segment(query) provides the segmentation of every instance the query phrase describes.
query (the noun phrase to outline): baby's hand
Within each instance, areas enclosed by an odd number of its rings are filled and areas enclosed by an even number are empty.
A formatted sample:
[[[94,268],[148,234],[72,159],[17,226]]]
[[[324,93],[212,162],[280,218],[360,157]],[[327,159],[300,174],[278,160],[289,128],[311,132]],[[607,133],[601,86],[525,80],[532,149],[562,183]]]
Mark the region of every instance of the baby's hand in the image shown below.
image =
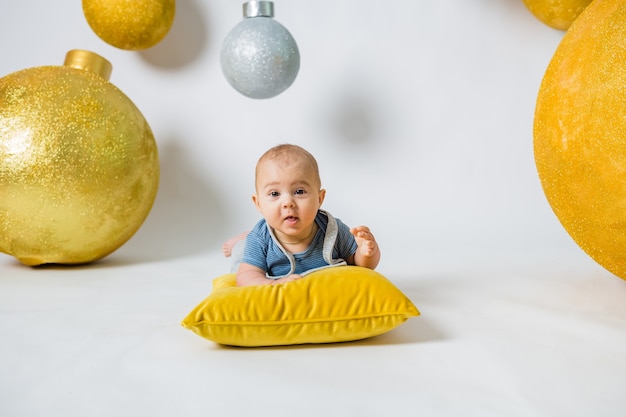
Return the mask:
[[[359,226],[357,227],[351,228],[351,232],[355,238],[358,247],[357,251],[358,250],[362,256],[371,257],[375,255],[378,251],[378,246],[373,235],[368,227],[364,226]]]
[[[297,280],[303,277],[297,274],[292,274],[285,277],[279,279],[273,280],[272,285],[282,284],[285,283]]]

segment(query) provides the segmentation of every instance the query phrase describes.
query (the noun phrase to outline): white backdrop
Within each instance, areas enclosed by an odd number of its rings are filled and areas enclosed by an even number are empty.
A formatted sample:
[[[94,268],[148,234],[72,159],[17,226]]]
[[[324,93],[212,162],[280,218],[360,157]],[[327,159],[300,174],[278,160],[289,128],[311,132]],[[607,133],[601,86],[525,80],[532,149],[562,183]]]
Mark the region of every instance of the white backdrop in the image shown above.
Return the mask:
[[[0,389],[0,416],[62,415],[262,415],[422,415],[619,416],[626,408],[622,393],[626,383],[624,283],[595,264],[567,236],[544,198],[534,166],[532,139],[534,104],[543,73],[563,34],[534,19],[520,0],[451,0],[379,1],[361,0],[275,1],[275,18],[291,32],[301,49],[301,70],[293,86],[272,100],[249,100],[230,87],[221,72],[219,58],[222,39],[242,18],[241,1],[177,0],[177,14],[171,32],[159,45],[142,52],[121,51],[100,40],[88,27],[79,0],[21,0],[0,5],[0,76],[28,67],[62,64],[68,49],[89,49],[113,63],[112,81],[140,108],[154,131],[161,160],[161,184],[155,206],[142,228],[127,244],[98,265],[75,268],[27,268],[0,254]],[[178,321],[210,290],[210,279],[226,271],[227,263],[219,254],[223,240],[253,225],[259,217],[251,201],[254,164],[264,150],[283,141],[303,145],[317,157],[327,194],[325,208],[350,225],[369,224],[384,253],[378,270],[393,278],[424,314],[390,337],[332,349],[222,350],[178,327]],[[125,324],[109,328],[103,314]],[[277,410],[267,395],[287,406]],[[311,382],[333,378],[335,386]],[[284,379],[283,383],[267,377],[274,373]],[[236,397],[240,388],[250,401]],[[101,379],[86,379],[93,370]],[[132,308],[140,299],[141,313]]]
[[[160,152],[162,179],[159,197],[147,224],[121,252],[150,257],[172,257],[213,250],[228,236],[251,226],[259,217],[251,202],[254,163],[263,151],[277,143],[292,142],[306,147],[318,158],[327,195],[326,208],[351,225],[367,224],[376,232],[385,253],[384,263],[415,255],[415,249],[462,250],[472,247],[507,249],[572,246],[546,202],[537,179],[532,152],[532,125],[535,100],[543,72],[563,33],[543,25],[527,11],[521,0],[407,1],[383,3],[364,1],[275,2],[276,19],[291,31],[301,50],[301,70],[294,84],[284,93],[270,100],[250,100],[230,87],[221,73],[219,58],[222,39],[241,18],[241,1],[178,0],[176,18],[170,33],[159,45],[142,52],[123,51],[102,42],[88,26],[79,1],[26,1],[3,5],[0,20],[3,50],[0,75],[38,65],[61,65],[68,49],[87,49],[105,56],[114,66],[111,81],[135,102],[153,128]]]

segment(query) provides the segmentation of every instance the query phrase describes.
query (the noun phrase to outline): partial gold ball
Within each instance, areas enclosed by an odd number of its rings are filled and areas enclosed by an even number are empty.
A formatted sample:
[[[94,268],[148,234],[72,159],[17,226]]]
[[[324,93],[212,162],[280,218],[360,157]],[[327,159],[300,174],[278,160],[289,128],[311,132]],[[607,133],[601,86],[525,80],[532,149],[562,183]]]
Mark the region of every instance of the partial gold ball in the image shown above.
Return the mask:
[[[534,124],[534,155],[541,184],[549,203],[563,226],[578,245],[598,263],[617,276],[626,279],[626,51],[623,44],[626,37],[626,2],[622,0],[593,1],[566,32],[546,70],[537,99]]]
[[[137,231],[149,213],[156,196],[159,179],[159,164],[156,144],[151,129],[139,110],[126,95],[103,77],[112,70],[107,60],[86,51],[70,51],[66,65],[29,68],[0,78],[0,251],[12,255],[26,265],[52,264],[83,264],[97,260],[115,251]]]
[[[523,0],[528,10],[539,20],[543,23],[555,29],[566,31],[585,8],[590,4],[592,0]]]
[[[88,23],[97,36],[107,43],[118,48],[126,50],[141,50],[149,48],[160,42],[166,35],[172,26],[175,14],[175,0],[82,0],[82,6],[85,17]]]

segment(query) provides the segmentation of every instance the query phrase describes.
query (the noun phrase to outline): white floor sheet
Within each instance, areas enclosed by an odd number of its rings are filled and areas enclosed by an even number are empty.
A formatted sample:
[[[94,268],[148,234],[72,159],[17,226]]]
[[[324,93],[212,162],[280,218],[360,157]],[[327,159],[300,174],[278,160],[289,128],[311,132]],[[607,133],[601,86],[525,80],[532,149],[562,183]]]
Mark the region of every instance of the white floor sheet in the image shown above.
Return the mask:
[[[243,416],[378,416],[397,415],[462,416],[620,416],[626,408],[626,354],[625,283],[579,255],[536,259],[468,259],[453,265],[437,262],[424,263],[419,272],[399,269],[388,275],[423,313],[383,336],[361,341],[337,344],[266,348],[236,348],[220,346],[182,328],[178,322],[210,291],[210,277],[222,273],[224,262],[219,255],[139,264],[117,264],[113,259],[80,269],[56,267],[29,269],[8,258],[1,258],[0,325],[3,341],[0,347],[0,415],[5,416]]]

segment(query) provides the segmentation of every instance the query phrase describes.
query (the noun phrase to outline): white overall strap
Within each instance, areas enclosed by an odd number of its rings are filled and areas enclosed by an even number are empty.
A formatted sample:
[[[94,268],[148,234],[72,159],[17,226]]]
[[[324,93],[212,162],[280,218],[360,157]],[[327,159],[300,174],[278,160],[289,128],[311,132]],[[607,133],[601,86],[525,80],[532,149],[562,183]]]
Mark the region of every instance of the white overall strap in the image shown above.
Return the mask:
[[[339,259],[335,260],[332,257],[333,251],[338,234],[338,227],[336,219],[329,213],[324,210],[320,210],[321,213],[327,216],[328,220],[327,227],[324,239],[323,250],[323,257],[327,264],[332,266],[333,265],[341,263],[345,263],[343,259]]]
[[[332,257],[333,251],[338,234],[338,227],[336,219],[328,212],[320,209],[319,211],[323,214],[327,216],[328,219],[327,226],[324,238],[323,249],[323,257],[328,265],[308,270],[299,275],[304,276],[312,272],[331,267],[348,265],[346,261],[342,259],[333,259]]]
[[[266,276],[270,278],[276,279],[288,276],[295,272],[295,259],[293,255],[284,248],[280,242],[276,237],[272,228],[266,223],[267,227],[272,238],[274,242],[288,259],[290,263],[290,270],[287,274],[280,276],[271,276],[266,272]]]

